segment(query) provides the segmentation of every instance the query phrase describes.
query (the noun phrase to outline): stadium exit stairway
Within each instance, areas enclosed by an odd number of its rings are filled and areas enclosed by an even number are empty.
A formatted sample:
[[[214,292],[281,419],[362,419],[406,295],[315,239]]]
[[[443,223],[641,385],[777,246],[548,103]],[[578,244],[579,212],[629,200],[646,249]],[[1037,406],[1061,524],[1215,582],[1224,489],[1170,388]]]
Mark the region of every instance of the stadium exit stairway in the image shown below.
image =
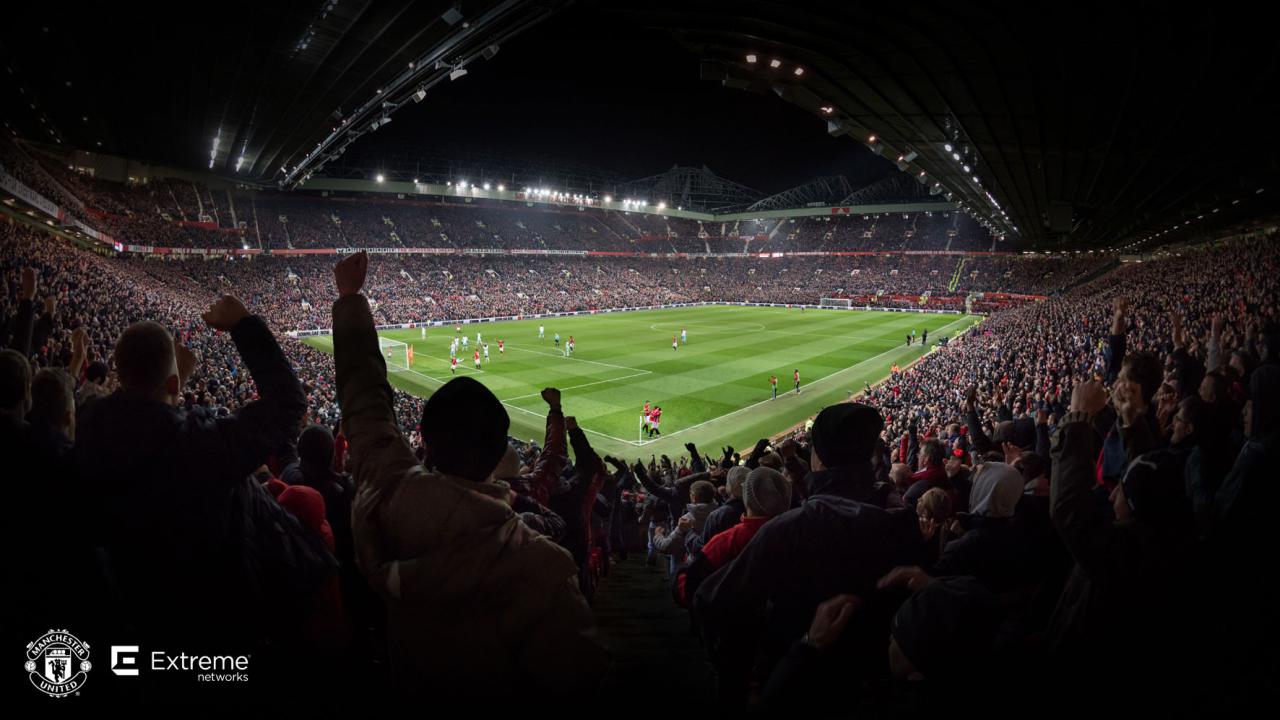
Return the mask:
[[[646,569],[642,549],[625,560],[613,562],[608,576],[601,579],[593,604],[593,610],[601,636],[612,655],[612,666],[603,681],[599,697],[625,699],[624,706],[634,709],[656,709],[669,703],[672,698],[680,698],[680,708],[710,708],[713,702],[714,686],[711,670],[699,641],[691,632],[688,613],[674,602],[662,565]]]

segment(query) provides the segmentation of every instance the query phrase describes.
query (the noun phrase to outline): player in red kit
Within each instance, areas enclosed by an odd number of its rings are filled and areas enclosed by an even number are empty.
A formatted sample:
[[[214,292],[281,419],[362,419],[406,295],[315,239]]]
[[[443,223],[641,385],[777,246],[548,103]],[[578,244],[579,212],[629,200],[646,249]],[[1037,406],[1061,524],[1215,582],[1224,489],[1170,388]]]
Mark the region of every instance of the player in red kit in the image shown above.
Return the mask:
[[[660,436],[660,429],[661,407],[655,406],[652,411],[650,417],[650,423],[649,436],[652,437],[656,434]]]
[[[456,372],[458,364],[458,360],[456,356],[451,358],[451,372],[456,375]]]
[[[795,369],[793,375],[795,393],[798,394],[800,393],[800,378],[799,374],[798,369]]]

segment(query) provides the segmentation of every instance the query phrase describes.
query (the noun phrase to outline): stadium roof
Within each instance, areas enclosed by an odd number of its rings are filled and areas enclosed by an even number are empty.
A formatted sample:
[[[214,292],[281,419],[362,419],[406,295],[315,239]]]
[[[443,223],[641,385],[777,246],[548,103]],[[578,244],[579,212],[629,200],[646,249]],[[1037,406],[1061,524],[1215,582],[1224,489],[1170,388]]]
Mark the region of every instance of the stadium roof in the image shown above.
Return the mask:
[[[700,59],[704,78],[792,103],[827,121],[828,132],[868,145],[918,179],[921,191],[946,199],[1027,247],[1044,247],[1063,240],[1091,247],[1174,240],[1177,234],[1275,209],[1280,197],[1278,151],[1269,136],[1280,98],[1275,91],[1278,51],[1267,17],[1248,17],[1214,5],[1187,8],[954,2],[885,4],[831,0],[652,0],[630,3],[580,1],[593,15],[559,15],[575,32],[605,34],[637,28],[669,34]],[[0,91],[6,98],[4,120],[14,134],[180,167],[207,167],[225,176],[292,186],[326,164],[337,166],[350,143],[385,123],[395,108],[492,54],[570,4],[570,0],[467,0],[461,3],[400,0],[315,0],[299,3],[253,3],[236,0],[201,9],[198,21],[164,12],[130,12],[110,3],[26,4],[9,9],[0,37]],[[818,201],[845,188],[819,180],[769,198],[702,170],[651,177],[673,195],[700,188],[707,207]],[[767,165],[769,147],[751,148]]]
[[[733,87],[776,95],[829,119],[829,130],[868,144],[946,196],[950,192],[970,213],[1033,244],[1069,238],[1073,245],[1097,246],[1147,238],[1205,219],[1237,200],[1279,196],[1276,142],[1267,139],[1277,113],[1277,44],[1266,18],[1233,17],[1219,5],[1155,6],[951,2],[944,4],[741,0],[730,15],[714,0],[653,0],[617,11],[623,20],[666,30],[703,58],[703,76]]]
[[[399,0],[315,0],[311,2],[246,2],[240,0],[193,8],[190,16],[164,10],[131,9],[116,3],[30,4],[6,8],[6,22],[0,34],[0,92],[21,102],[5,109],[5,123],[28,137],[180,167],[202,167],[249,180],[276,181],[335,131],[364,132],[394,103],[412,101],[414,93],[498,52],[504,42],[568,5],[568,0],[471,0],[464,3]]]

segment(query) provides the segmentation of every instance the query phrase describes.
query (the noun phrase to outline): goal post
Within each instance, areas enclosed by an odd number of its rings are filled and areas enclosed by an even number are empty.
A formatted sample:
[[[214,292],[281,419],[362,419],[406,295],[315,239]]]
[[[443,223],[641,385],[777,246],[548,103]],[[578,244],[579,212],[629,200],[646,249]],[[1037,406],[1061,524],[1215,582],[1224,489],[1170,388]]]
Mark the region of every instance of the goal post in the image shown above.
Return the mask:
[[[389,372],[402,372],[409,370],[408,351],[408,345],[402,342],[379,337],[379,344],[380,352],[387,366]]]
[[[825,297],[820,299],[820,307],[828,307],[850,309],[852,306],[852,300],[847,298],[829,298]]]

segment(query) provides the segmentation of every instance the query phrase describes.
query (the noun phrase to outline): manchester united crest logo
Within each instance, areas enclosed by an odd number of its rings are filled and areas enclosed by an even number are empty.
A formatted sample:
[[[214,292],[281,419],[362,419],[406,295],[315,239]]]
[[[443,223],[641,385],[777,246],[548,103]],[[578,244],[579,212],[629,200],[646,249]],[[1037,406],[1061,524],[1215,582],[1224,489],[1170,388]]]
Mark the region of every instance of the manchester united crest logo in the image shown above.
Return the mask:
[[[39,690],[52,697],[65,697],[77,692],[83,685],[92,666],[89,660],[89,646],[64,629],[50,631],[35,641],[27,645],[27,657],[25,668],[33,685]]]

